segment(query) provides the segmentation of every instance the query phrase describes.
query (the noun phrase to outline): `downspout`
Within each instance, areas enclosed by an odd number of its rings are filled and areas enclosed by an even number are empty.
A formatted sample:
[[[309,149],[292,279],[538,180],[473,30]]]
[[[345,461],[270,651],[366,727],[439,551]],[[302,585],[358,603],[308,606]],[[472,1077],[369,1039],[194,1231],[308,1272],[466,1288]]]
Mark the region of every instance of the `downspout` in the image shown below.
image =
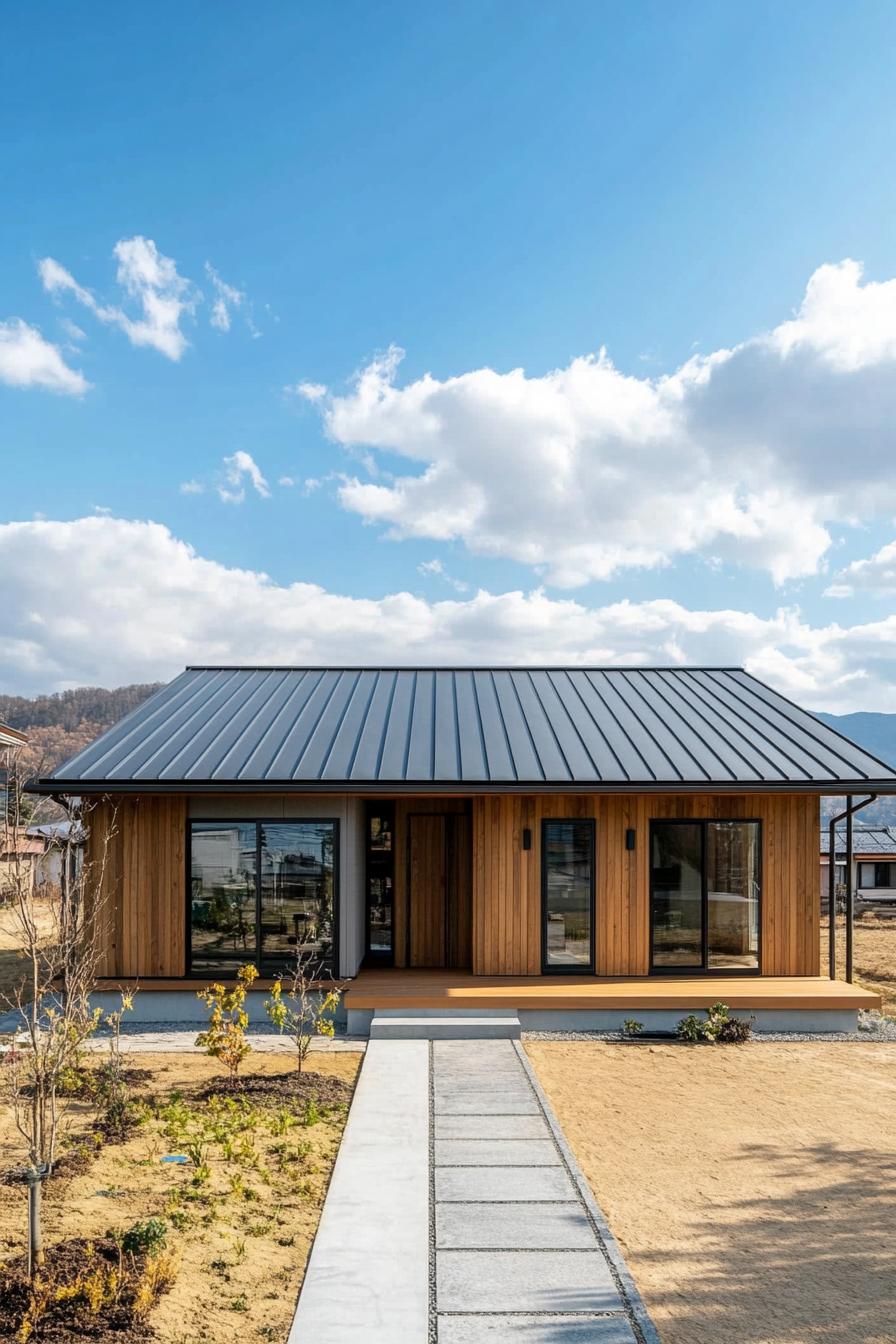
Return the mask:
[[[853,925],[854,897],[852,881],[852,817],[860,810],[877,800],[878,794],[871,794],[858,804],[853,805],[853,795],[847,796],[848,806],[844,811],[832,818],[829,825],[829,979],[836,980],[836,922],[835,899],[836,849],[836,826],[846,818],[847,824],[846,880],[847,894],[846,960],[846,976],[848,984],[853,982]]]

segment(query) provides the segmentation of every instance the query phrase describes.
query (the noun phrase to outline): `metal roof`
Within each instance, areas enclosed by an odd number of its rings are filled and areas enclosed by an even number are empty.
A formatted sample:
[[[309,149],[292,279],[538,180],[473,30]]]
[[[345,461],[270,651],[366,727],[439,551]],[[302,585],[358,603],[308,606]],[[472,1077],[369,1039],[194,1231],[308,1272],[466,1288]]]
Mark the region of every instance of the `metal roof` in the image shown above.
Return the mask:
[[[4,746],[17,747],[23,745],[27,742],[27,736],[23,733],[1,722],[0,723],[0,745]]]
[[[853,852],[855,856],[872,855],[896,855],[896,828],[880,827],[853,827]],[[846,849],[846,829],[838,826],[836,834],[836,855],[845,857]],[[829,854],[829,835],[828,828],[822,826],[820,852],[824,855]]]
[[[739,668],[337,668],[191,667],[36,787],[40,791],[99,791],[103,789],[334,789],[344,786],[470,789],[547,788],[666,789],[704,787],[738,789],[786,785],[818,792],[866,788],[870,782],[896,792],[896,772]]]

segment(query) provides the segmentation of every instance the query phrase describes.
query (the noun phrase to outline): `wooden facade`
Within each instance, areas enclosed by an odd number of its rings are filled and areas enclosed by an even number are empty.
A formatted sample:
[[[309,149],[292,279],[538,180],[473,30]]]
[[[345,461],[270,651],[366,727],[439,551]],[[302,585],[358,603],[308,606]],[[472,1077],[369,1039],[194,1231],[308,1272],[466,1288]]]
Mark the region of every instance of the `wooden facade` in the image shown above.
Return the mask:
[[[541,975],[541,823],[544,818],[589,818],[595,821],[596,847],[595,920],[596,978],[647,976],[649,968],[649,824],[651,819],[756,819],[762,822],[761,968],[763,976],[794,977],[819,975],[818,798],[812,795],[755,793],[748,795],[480,795],[469,798],[401,797],[395,803],[394,940],[396,967],[468,969],[482,977]],[[187,961],[186,798],[178,795],[144,794],[97,801],[90,814],[88,861],[102,878],[101,975],[108,977],[175,980],[185,975]],[[341,891],[342,908],[363,901],[362,891]],[[635,830],[635,849],[625,849],[626,829]],[[531,848],[523,849],[523,830],[531,831]]]

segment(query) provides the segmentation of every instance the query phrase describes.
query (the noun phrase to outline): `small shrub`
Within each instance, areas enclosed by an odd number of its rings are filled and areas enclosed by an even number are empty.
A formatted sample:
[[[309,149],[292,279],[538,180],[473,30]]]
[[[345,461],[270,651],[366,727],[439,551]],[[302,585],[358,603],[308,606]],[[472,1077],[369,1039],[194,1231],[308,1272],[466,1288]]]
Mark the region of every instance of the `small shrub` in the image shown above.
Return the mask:
[[[143,1222],[136,1222],[121,1238],[121,1245],[124,1252],[133,1255],[141,1254],[150,1257],[158,1254],[165,1245],[168,1231],[166,1222],[159,1218],[151,1218]]]
[[[628,1037],[634,1037],[640,1034],[643,1030],[644,1024],[632,1018],[626,1018],[623,1023],[623,1034]]]
[[[690,1014],[679,1021],[676,1028],[677,1036],[688,1043],[696,1043],[704,1038],[704,1024],[695,1014]]]
[[[743,1044],[751,1038],[753,1017],[746,1019],[733,1017],[726,1020],[721,1027],[718,1038],[720,1043],[731,1044]]]
[[[249,1019],[245,1007],[246,997],[259,973],[252,964],[239,968],[237,985],[229,990],[218,983],[196,993],[210,1010],[208,1028],[197,1036],[196,1044],[204,1048],[207,1054],[220,1060],[227,1067],[229,1084],[235,1087],[239,1068],[243,1060],[252,1050],[245,1034]]]

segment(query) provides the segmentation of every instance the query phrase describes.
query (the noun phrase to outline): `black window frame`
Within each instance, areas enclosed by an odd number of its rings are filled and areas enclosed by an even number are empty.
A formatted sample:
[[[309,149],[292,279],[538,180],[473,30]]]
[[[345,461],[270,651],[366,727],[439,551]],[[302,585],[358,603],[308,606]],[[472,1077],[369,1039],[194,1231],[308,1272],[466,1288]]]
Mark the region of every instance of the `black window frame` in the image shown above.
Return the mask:
[[[890,880],[884,883],[878,882],[878,868],[884,868],[888,869],[888,879],[892,879],[896,870],[896,862],[885,859],[862,859],[858,861],[857,886],[859,890],[892,890],[896,884]],[[862,870],[871,867],[873,880],[870,884],[862,881],[863,874]]]
[[[541,935],[541,974],[546,975],[594,975],[596,963],[596,909],[597,847],[596,822],[594,818],[572,817],[542,817],[540,833],[540,869],[541,873],[540,890],[541,909],[540,913]],[[589,939],[589,961],[587,966],[550,964],[547,959],[547,855],[546,834],[549,825],[581,825],[587,827],[589,832],[590,856],[589,910],[590,916]]]
[[[264,961],[259,958],[261,931],[260,909],[261,897],[261,828],[267,825],[329,824],[334,827],[333,867],[333,965],[329,976],[322,977],[321,982],[338,981],[340,977],[341,831],[341,818],[332,816],[224,817],[189,816],[186,821],[185,854],[185,976],[189,978],[229,982],[237,980],[237,970],[226,966],[193,970],[192,927],[192,825],[256,826],[255,850],[256,854],[255,892],[256,936],[254,952],[243,963],[255,965],[261,979],[267,979],[290,968],[287,958],[279,964],[270,958]]]
[[[649,926],[649,976],[662,977],[758,976],[762,974],[762,918],[764,898],[764,832],[762,819],[757,817],[691,817],[687,818],[651,818],[649,822],[648,852]],[[708,962],[708,891],[706,853],[707,847],[707,827],[714,824],[727,825],[736,824],[758,826],[758,900],[757,967],[709,967]],[[655,966],[654,961],[654,885],[653,842],[655,827],[672,825],[700,826],[701,837],[701,964],[697,966]]]

